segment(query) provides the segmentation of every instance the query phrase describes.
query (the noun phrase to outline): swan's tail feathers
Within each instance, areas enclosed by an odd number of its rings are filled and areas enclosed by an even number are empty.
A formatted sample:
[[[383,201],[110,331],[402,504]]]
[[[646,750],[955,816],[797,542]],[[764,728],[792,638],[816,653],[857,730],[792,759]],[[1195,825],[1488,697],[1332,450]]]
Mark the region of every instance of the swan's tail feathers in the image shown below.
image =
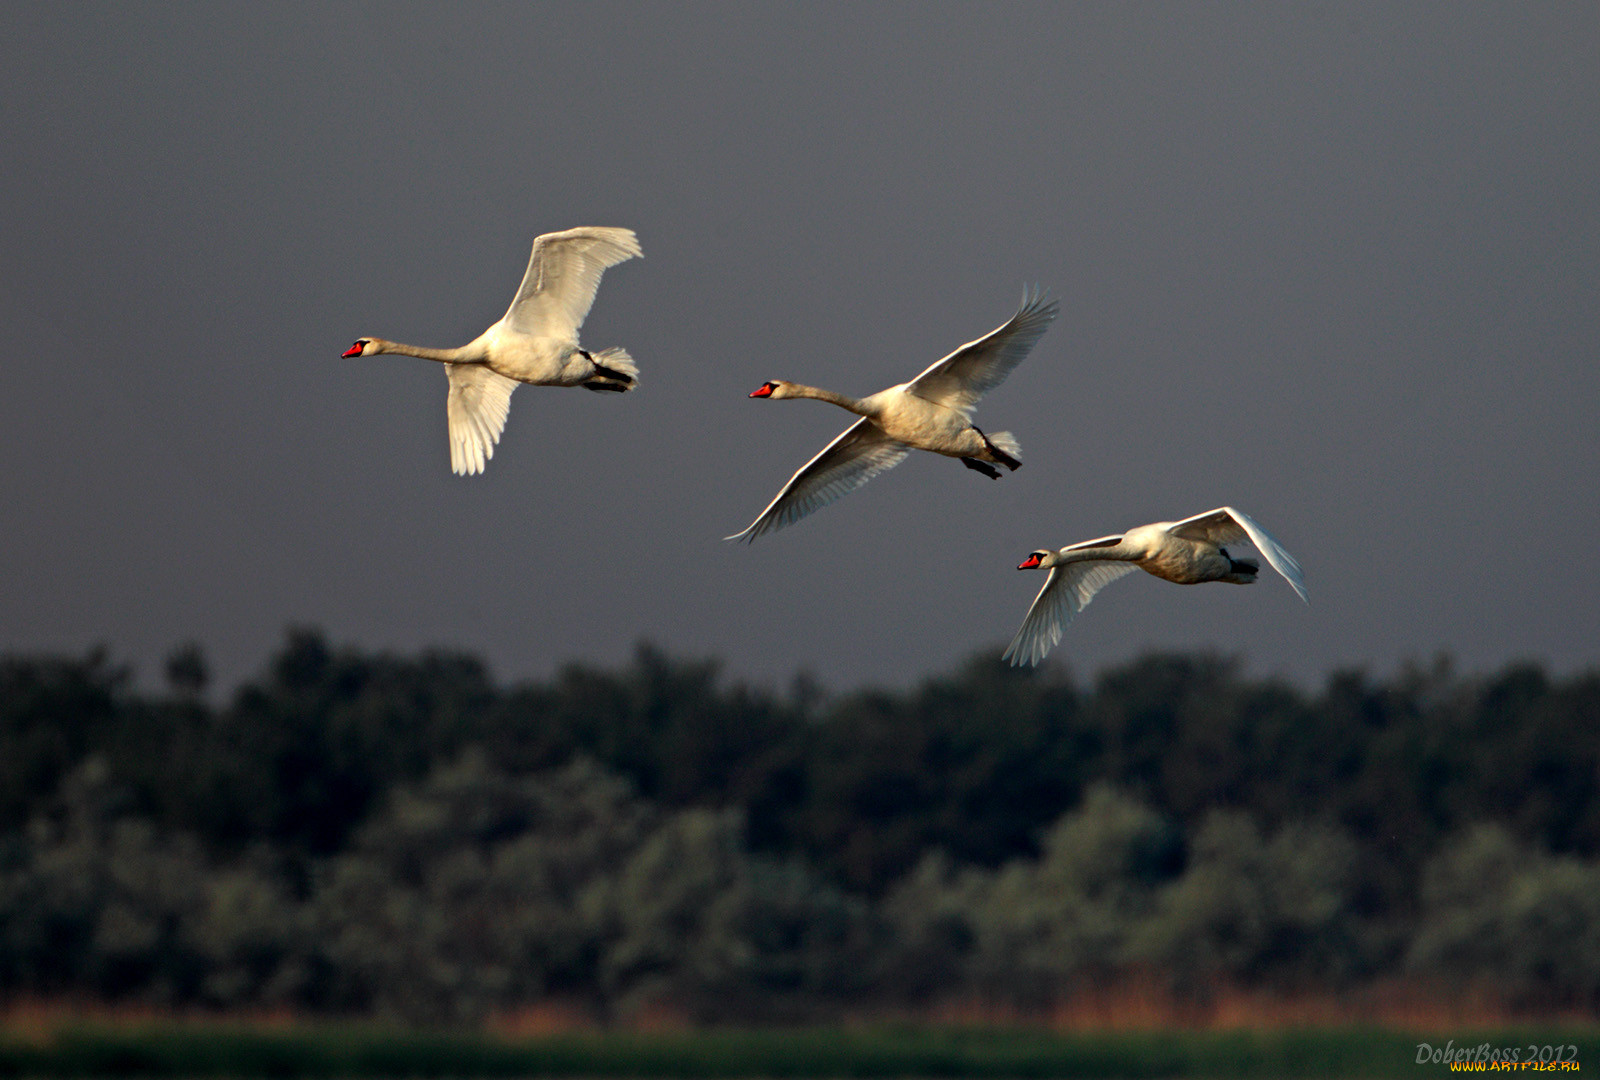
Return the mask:
[[[595,373],[584,385],[590,389],[631,390],[637,385],[639,369],[627,351],[620,347],[613,347],[591,355],[591,360],[595,367]],[[610,383],[603,386],[597,383]]]
[[[1013,434],[1007,431],[1001,431],[986,436],[992,448],[1000,459],[1000,463],[1013,471],[1021,467],[1021,447]]]
[[[636,380],[639,374],[639,369],[630,354],[623,347],[612,347],[594,355],[595,362],[603,367],[618,371],[632,379]]]

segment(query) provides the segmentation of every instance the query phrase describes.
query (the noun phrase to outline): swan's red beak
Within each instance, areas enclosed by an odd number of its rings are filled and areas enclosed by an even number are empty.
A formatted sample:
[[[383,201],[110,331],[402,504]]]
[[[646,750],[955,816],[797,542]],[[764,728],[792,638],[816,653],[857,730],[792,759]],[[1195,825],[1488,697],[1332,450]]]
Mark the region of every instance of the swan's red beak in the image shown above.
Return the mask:
[[[770,384],[763,384],[762,386],[753,391],[749,395],[750,398],[762,398],[769,397],[774,389]]]
[[[359,344],[355,344],[341,354],[342,358],[348,358],[360,355],[364,346]]]
[[[1016,569],[1023,570],[1037,568],[1041,565],[1041,560],[1039,556],[1035,554],[1030,554],[1025,561],[1023,561]]]

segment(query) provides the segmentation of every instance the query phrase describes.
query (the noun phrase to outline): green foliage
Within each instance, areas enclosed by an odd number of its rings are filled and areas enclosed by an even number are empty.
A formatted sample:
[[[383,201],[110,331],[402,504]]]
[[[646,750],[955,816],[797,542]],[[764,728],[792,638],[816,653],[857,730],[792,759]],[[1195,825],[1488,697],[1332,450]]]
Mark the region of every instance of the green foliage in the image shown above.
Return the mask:
[[[1151,914],[1158,884],[1175,871],[1180,840],[1171,826],[1149,808],[1103,785],[1091,788],[1082,806],[1059,820],[1046,835],[1040,859],[1014,861],[995,874],[974,895],[972,918],[976,947],[972,965],[974,983],[992,997],[1008,997],[1024,1005],[1044,1005],[1065,988],[1104,978],[1124,964],[1129,939]]]
[[[94,651],[82,660],[51,658],[33,660],[11,657],[0,658],[0,829],[10,830],[22,826],[40,804],[54,795],[65,773],[107,740],[126,704],[127,672],[111,666],[104,651]]]
[[[309,903],[308,970],[326,972],[325,985],[315,988],[322,1005],[346,1012],[374,1012],[407,1020],[480,1019],[491,1011],[556,992],[588,993],[604,942],[597,897],[605,877],[649,836],[657,816],[619,779],[582,760],[547,773],[515,776],[494,768],[480,752],[470,751],[458,761],[442,766],[418,786],[397,791],[387,807],[358,833],[352,850],[325,865]]]
[[[34,819],[0,879],[0,960],[6,983],[54,993],[87,991],[111,999],[135,993],[160,1002],[183,1000],[192,995],[200,967],[185,939],[185,929],[194,922],[204,904],[207,872],[197,845],[188,836],[158,832],[147,822],[118,813],[126,799],[99,758],[90,758],[68,776],[49,813]]]
[[[933,680],[904,697],[874,692],[847,697],[824,710],[805,749],[805,778],[801,801],[790,818],[786,839],[849,886],[876,894],[909,870],[930,849],[942,849],[959,861],[994,865],[1012,856],[1033,852],[1039,831],[1075,801],[1099,757],[1099,735],[1078,721],[1077,692],[1069,685],[1012,669],[991,658],[979,658],[951,678]]]
[[[1268,840],[1249,817],[1235,812],[1217,811],[1207,817],[1192,843],[1189,864],[1182,876],[1163,889],[1151,918],[1137,929],[1128,954],[1195,986],[1268,979],[1283,983],[1336,983],[1360,968],[1363,950],[1362,929],[1352,907],[1356,852],[1350,840],[1334,829],[1302,823],[1287,824]]]
[[[1464,678],[1442,661],[1380,681],[1345,671],[1314,694],[1244,675],[1236,661],[1210,656],[1146,656],[1080,687],[1052,672],[1018,672],[986,657],[901,693],[866,691],[831,699],[802,679],[785,695],[724,682],[714,663],[675,661],[646,646],[614,672],[573,666],[549,680],[499,688],[474,658],[436,651],[409,658],[334,647],[313,631],[294,630],[263,672],[219,705],[205,698],[205,657],[188,645],[169,658],[165,690],[143,695],[108,658],[0,658],[0,995],[64,995],[212,1008],[274,1007],[432,1022],[466,1022],[554,997],[609,1018],[662,1008],[693,1019],[816,1020],[857,1004],[925,1004],[978,997],[1031,1009],[1128,973],[1157,974],[1185,993],[1221,984],[1293,989],[1400,975],[1451,983],[1485,978],[1527,1004],[1600,1008],[1600,673],[1554,679],[1525,664],[1486,678]]]
[[[863,990],[862,970],[868,954],[865,906],[817,880],[799,863],[753,859],[744,851],[742,823],[736,811],[687,810],[672,816],[648,837],[608,882],[601,903],[609,939],[599,966],[601,983],[624,1010],[650,1004],[668,1005],[698,1018],[796,1017],[824,1001],[837,1002]]]
[[[474,724],[496,697],[481,663],[468,657],[430,652],[415,661],[330,649],[317,633],[294,630],[263,681],[243,687],[213,728],[197,782],[197,803],[207,808],[208,836],[215,841],[236,844],[264,838],[317,856],[337,851],[392,785],[417,781],[434,763],[466,746]]]
[[[1600,864],[1558,857],[1520,846],[1503,826],[1485,824],[1451,840],[1423,869],[1422,914],[1406,960],[1412,970],[1457,979],[1492,977],[1499,988],[1512,991],[1524,1004],[1590,1008],[1600,1005]]]
[[[717,666],[710,662],[674,662],[652,648],[640,645],[631,666],[615,674],[576,665],[564,669],[551,684],[517,687],[507,695],[486,726],[472,738],[506,765],[526,769],[558,764],[581,752],[629,779],[642,795],[673,807],[709,801],[744,806],[759,804],[772,786],[774,773],[794,768],[790,755],[804,728],[801,711],[748,688],[718,686]]]

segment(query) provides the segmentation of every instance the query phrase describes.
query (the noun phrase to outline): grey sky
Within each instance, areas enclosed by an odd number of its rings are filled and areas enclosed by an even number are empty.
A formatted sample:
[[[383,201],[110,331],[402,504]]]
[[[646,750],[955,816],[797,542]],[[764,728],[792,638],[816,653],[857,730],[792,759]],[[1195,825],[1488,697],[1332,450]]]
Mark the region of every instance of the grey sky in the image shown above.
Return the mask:
[[[290,622],[373,648],[444,644],[484,654],[500,677],[543,675],[571,659],[617,664],[642,637],[773,682],[809,668],[831,687],[906,682],[1010,638],[1041,580],[1013,569],[1025,552],[1233,503],[1263,522],[1307,568],[1309,609],[1279,580],[1182,590],[1139,574],[1106,590],[1053,654],[1083,673],[1152,647],[1241,651],[1256,670],[1302,677],[1448,650],[1472,668],[1530,656],[1566,669],[1600,660],[1600,422],[1600,6],[1574,5],[583,5],[482,7],[8,5],[0,40],[1,322],[9,348],[0,372],[0,649],[80,649],[99,641],[148,670],[178,641],[199,639],[226,684],[259,666]],[[1027,467],[998,483],[926,454],[754,548],[724,544],[849,417],[824,403],[747,400],[765,378],[791,378],[859,395],[894,384],[1004,320],[1031,281],[1062,298],[1056,327],[975,418],[1020,437]],[[486,476],[450,475],[440,368],[413,358],[338,359],[358,334],[436,345],[462,344],[504,312],[535,234],[585,223],[636,228],[647,256],[607,273],[583,342],[628,347],[644,373],[633,395],[522,388]]]

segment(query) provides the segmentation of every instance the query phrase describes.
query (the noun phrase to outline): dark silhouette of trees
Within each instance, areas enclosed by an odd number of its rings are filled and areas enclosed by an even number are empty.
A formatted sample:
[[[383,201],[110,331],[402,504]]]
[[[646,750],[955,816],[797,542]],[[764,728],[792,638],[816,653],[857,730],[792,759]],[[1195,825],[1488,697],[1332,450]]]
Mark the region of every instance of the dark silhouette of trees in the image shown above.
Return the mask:
[[[0,658],[0,995],[68,995],[214,1008],[279,1007],[438,1021],[470,1020],[553,995],[608,1016],[663,1004],[702,1018],[808,1018],[864,1002],[916,1005],[967,995],[1032,1009],[1125,972],[1155,973],[1181,991],[1225,983],[1294,990],[1389,977],[1459,981],[1491,977],[1516,999],[1551,1008],[1600,1005],[1600,672],[1556,678],[1533,664],[1467,677],[1442,660],[1381,678],[1336,671],[1317,692],[1246,675],[1236,660],[1210,655],[1147,655],[1080,686],[1053,669],[1021,673],[985,656],[904,692],[864,691],[831,698],[804,677],[782,692],[727,682],[713,662],[676,660],[646,645],[616,669],[572,665],[548,680],[499,687],[475,658],[437,650],[407,657],[333,646],[313,630],[293,630],[262,672],[220,702],[210,698],[204,653],[186,644],[166,660],[164,688],[146,694],[105,654]]]

